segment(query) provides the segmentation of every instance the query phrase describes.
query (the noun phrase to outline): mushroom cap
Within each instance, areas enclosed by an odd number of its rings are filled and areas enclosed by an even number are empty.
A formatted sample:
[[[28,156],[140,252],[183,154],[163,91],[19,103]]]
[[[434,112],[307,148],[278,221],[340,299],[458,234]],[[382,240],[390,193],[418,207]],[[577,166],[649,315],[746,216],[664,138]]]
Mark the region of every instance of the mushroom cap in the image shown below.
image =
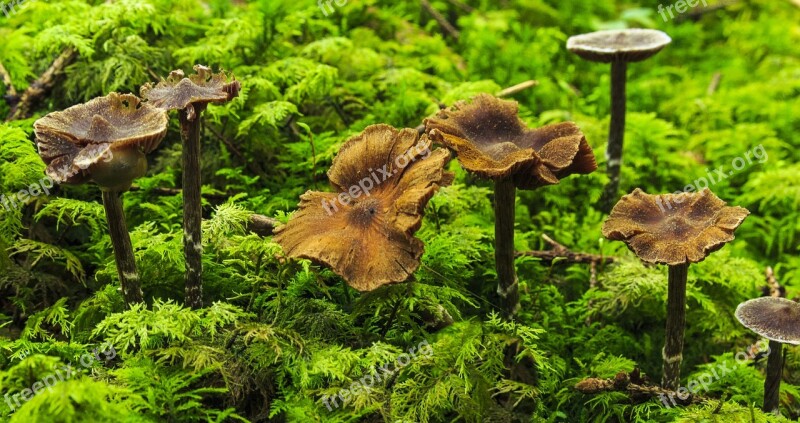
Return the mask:
[[[172,110],[189,109],[190,120],[194,119],[194,109],[204,107],[209,103],[222,103],[227,102],[238,96],[242,84],[233,77],[229,77],[225,72],[214,74],[210,68],[197,64],[194,68],[196,73],[186,78],[182,70],[172,71],[167,78],[155,85],[149,83],[142,86],[140,90],[141,96],[154,106],[166,110]]]
[[[646,60],[657,53],[671,42],[671,38],[665,33],[659,30],[635,29],[609,30],[599,31],[570,37],[567,42],[567,49],[586,60],[598,62],[634,62]]]
[[[433,140],[443,144],[456,152],[458,160],[464,168],[484,178],[493,179],[513,178],[517,188],[532,189],[547,185],[557,184],[561,178],[574,174],[585,174],[593,172],[597,167],[593,152],[579,128],[572,122],[559,123],[530,130],[518,117],[518,104],[513,101],[501,100],[489,94],[480,94],[470,103],[460,102],[448,109],[440,111],[436,116],[425,120],[426,130]]]
[[[398,130],[387,125],[374,125],[368,127],[360,134],[349,139],[341,148],[328,173],[334,193],[309,191],[302,195],[298,210],[286,225],[276,228],[274,240],[281,245],[288,257],[305,258],[326,265],[346,280],[350,286],[361,291],[373,290],[385,284],[405,281],[419,266],[419,260],[424,250],[423,243],[412,235],[419,229],[426,204],[440,186],[450,185],[453,175],[443,170],[451,156],[446,149],[430,150],[430,140],[413,129]]]
[[[737,308],[735,314],[737,318],[745,327],[770,340],[789,344],[800,345],[800,304],[784,298],[776,297],[761,297],[741,303]]]
[[[644,262],[672,265],[700,262],[709,254],[735,238],[733,232],[750,213],[747,209],[740,207],[730,207],[707,188],[699,192],[658,195],[650,195],[637,188],[630,194],[623,196],[613,208],[602,229],[603,236],[611,240],[623,241]]]
[[[50,113],[34,123],[34,131],[40,156],[47,165],[46,174],[59,184],[70,184],[83,183],[90,179],[93,166],[102,161],[106,162],[112,160],[115,153],[125,150],[136,150],[146,154],[152,152],[166,135],[168,123],[167,113],[143,102],[136,95],[112,93],[104,97],[96,98],[86,103],[71,107],[63,111]]]

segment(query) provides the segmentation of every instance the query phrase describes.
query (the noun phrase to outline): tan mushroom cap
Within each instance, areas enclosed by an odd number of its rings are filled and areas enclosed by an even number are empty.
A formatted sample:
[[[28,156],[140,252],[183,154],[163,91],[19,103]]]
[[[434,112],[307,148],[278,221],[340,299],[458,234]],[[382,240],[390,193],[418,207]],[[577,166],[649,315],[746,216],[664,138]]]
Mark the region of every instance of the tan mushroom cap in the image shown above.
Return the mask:
[[[800,305],[796,302],[780,297],[762,297],[747,301],[739,305],[735,313],[736,317],[745,327],[770,340],[789,344],[800,345]]]
[[[519,189],[530,189],[558,183],[560,179],[573,174],[587,174],[593,172],[597,167],[593,152],[579,128],[572,122],[558,123],[531,130],[518,118],[518,104],[513,101],[501,100],[488,94],[479,94],[471,103],[461,102],[448,109],[440,111],[436,116],[425,120],[426,130],[434,141],[440,142],[456,152],[458,160],[465,169],[484,178],[493,179],[512,178]]]
[[[279,243],[289,257],[305,258],[328,266],[345,279],[349,285],[361,291],[373,290],[383,285],[405,281],[419,266],[424,247],[421,241],[413,236],[420,226],[426,204],[439,187],[452,183],[452,174],[443,170],[451,155],[446,149],[430,150],[431,142],[413,129],[398,130],[387,125],[372,125],[345,143],[334,160],[328,174],[335,193],[309,191],[302,195],[298,210],[287,224],[276,229],[275,241]]]
[[[628,62],[643,61],[657,53],[672,41],[670,37],[662,31],[650,29],[638,29],[606,30],[573,36],[567,40],[567,49],[586,60],[598,62],[613,62],[617,61]]]
[[[124,150],[135,150],[145,154],[152,152],[159,144],[167,132],[168,118],[166,112],[141,102],[139,98],[130,94],[112,93],[104,97],[96,98],[86,103],[71,107],[63,111],[51,113],[35,122],[34,128],[39,154],[47,165],[46,174],[59,184],[70,184],[83,183],[90,179],[92,167],[102,161],[110,160],[114,153]]]
[[[182,70],[176,70],[171,72],[167,79],[162,81],[155,85],[149,83],[142,86],[140,92],[141,96],[154,106],[167,110],[190,109],[190,119],[193,119],[195,107],[203,107],[209,103],[222,103],[227,102],[238,96],[242,84],[231,76],[229,77],[225,72],[213,73],[210,68],[200,65],[194,66],[195,74],[185,77]]]
[[[734,239],[733,232],[750,213],[747,209],[740,207],[730,207],[707,188],[700,192],[658,195],[650,195],[637,188],[630,194],[623,196],[613,208],[602,229],[603,236],[611,240],[623,241],[644,262],[672,265],[700,262],[710,253],[719,249],[726,243]]]

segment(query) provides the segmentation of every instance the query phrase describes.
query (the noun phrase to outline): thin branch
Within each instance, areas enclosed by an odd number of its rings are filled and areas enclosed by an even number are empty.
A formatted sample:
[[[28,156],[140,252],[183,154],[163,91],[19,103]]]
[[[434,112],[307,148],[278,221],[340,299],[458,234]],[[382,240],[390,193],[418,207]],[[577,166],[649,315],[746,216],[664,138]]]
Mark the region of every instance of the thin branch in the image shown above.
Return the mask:
[[[720,72],[716,72],[712,77],[711,81],[707,89],[707,96],[712,96],[717,90],[720,84],[722,77],[722,73]]]
[[[539,82],[536,80],[529,80],[504,89],[500,91],[497,95],[497,97],[507,97],[518,93],[532,87],[538,86]]]
[[[638,376],[638,370],[634,370],[634,372],[630,374],[623,372],[618,373],[614,378],[605,379],[595,378],[586,378],[577,383],[574,388],[580,392],[586,394],[596,394],[604,392],[621,392],[625,393],[633,400],[641,402],[657,397],[668,407],[679,405],[698,404],[709,400],[709,399],[698,395],[694,395],[689,392],[681,393],[656,386],[646,385],[644,381]]]
[[[436,20],[440,27],[447,32],[450,36],[456,40],[460,39],[460,32],[451,24],[445,19],[443,15],[434,8],[433,7],[428,0],[421,0],[421,4],[424,9]]]
[[[261,167],[257,164],[247,159],[239,149],[228,139],[210,125],[206,125],[206,128],[227,147],[229,151],[242,161],[246,165],[249,170],[259,176],[263,180],[269,180],[268,176]]]
[[[737,4],[739,2],[736,0],[731,0],[727,1],[721,1],[721,2],[703,7],[698,7],[691,10],[687,13],[676,16],[675,21],[679,22],[687,19],[696,20],[703,16],[705,14],[709,13],[726,8],[726,7]]]
[[[465,12],[470,13],[474,11],[475,9],[471,6],[458,0],[447,0],[449,3]]]
[[[65,68],[70,64],[78,57],[78,52],[71,48],[68,48],[59,56],[54,61],[51,65],[37,80],[32,83],[19,98],[19,102],[12,108],[6,121],[25,119],[31,116],[34,104],[44,97],[56,83],[59,76],[63,73]]]
[[[273,234],[275,228],[280,224],[278,220],[273,218],[257,214],[252,214],[246,228],[247,230],[263,237],[270,236]]]
[[[17,97],[17,93],[12,83],[11,77],[9,73],[2,63],[0,61],[0,81],[2,81],[6,91],[6,97],[14,98]]]
[[[768,266],[765,271],[765,276],[769,289],[769,296],[778,297],[785,297],[786,293],[785,288],[780,285],[776,279],[772,267]]]

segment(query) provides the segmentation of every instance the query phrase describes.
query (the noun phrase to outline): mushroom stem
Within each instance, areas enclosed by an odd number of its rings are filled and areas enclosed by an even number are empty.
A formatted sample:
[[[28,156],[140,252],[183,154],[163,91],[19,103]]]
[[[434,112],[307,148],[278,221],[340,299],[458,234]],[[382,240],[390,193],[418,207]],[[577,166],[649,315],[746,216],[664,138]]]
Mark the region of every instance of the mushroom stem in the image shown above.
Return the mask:
[[[780,414],[779,403],[780,405],[780,398],[779,394],[783,367],[783,344],[779,342],[770,340],[769,343],[769,353],[766,372],[766,377],[764,389],[764,403],[763,410],[768,413]]]
[[[123,297],[127,306],[143,302],[143,295],[135,263],[132,245],[126,223],[120,193],[103,190],[102,195],[103,204],[105,209],[111,239]]]
[[[515,200],[516,188],[512,179],[502,179],[495,182],[495,249],[496,269],[499,281],[497,292],[500,297],[504,312],[509,317],[513,317],[520,308],[518,286],[514,263],[514,233],[515,211]]]
[[[662,385],[663,389],[676,390],[679,386],[684,338],[686,299],[686,289],[689,263],[669,265],[666,334],[665,344],[663,352],[663,370]]]
[[[180,110],[179,116],[183,141],[182,161],[183,167],[182,171],[184,248],[186,262],[185,285],[185,304],[193,309],[202,308],[202,247],[201,224],[202,220],[201,197],[200,152],[200,122],[202,111],[199,107],[195,106],[194,111],[190,111],[189,108]]]
[[[617,200],[617,193],[619,188],[626,113],[626,81],[627,61],[613,61],[611,65],[611,117],[606,155],[607,165],[607,173],[610,180],[604,189],[601,203],[601,207],[604,212],[608,213]]]

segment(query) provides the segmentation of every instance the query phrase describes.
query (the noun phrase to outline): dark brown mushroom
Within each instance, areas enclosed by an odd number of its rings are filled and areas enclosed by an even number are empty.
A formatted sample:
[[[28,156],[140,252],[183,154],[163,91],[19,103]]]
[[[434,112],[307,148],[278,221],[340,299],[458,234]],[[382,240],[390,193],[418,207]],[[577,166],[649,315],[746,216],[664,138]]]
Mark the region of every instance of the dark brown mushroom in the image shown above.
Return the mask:
[[[685,323],[686,287],[689,264],[702,261],[710,253],[719,249],[734,238],[733,233],[750,212],[741,207],[730,207],[707,188],[700,192],[659,195],[650,195],[637,188],[632,193],[622,197],[612,210],[602,229],[603,236],[611,240],[623,241],[641,260],[652,263],[669,265],[666,337],[664,351],[664,370],[662,385],[665,389],[675,390],[679,385]]]
[[[605,30],[570,37],[567,42],[567,49],[585,60],[598,62],[611,63],[611,118],[606,156],[609,181],[600,200],[600,208],[607,213],[616,200],[619,187],[625,123],[626,105],[626,83],[627,63],[645,60],[658,52],[671,42],[671,38],[662,31],[647,29],[623,29],[621,30]]]
[[[60,112],[54,112],[36,121],[34,127],[39,154],[47,165],[46,174],[56,182],[62,184],[80,184],[90,180],[100,185],[123,295],[127,305],[143,301],[142,293],[130,239],[125,220],[120,194],[129,189],[134,179],[145,174],[147,167],[146,155],[155,149],[166,134],[168,120],[166,112],[141,102],[138,97],[128,94],[111,93],[107,96],[94,99],[85,104],[77,105]]]
[[[448,150],[430,150],[430,141],[413,129],[398,130],[387,125],[372,125],[345,143],[334,160],[328,174],[335,193],[309,191],[302,195],[298,210],[287,224],[276,228],[274,240],[282,246],[287,256],[295,258],[305,258],[325,265],[344,278],[349,285],[361,291],[370,291],[387,284],[406,281],[419,266],[424,245],[413,235],[420,227],[425,205],[439,187],[451,183],[452,175],[443,170],[450,157]]]
[[[200,158],[200,133],[202,114],[209,103],[224,103],[238,96],[241,86],[240,82],[222,72],[215,74],[208,67],[197,65],[193,68],[196,73],[186,78],[181,70],[172,71],[167,79],[156,84],[147,84],[141,87],[141,94],[150,104],[165,110],[179,110],[179,115],[183,145],[182,157],[183,161],[184,247],[186,261],[185,288],[185,303],[192,308],[202,308],[202,239],[201,228],[202,220]]]
[[[764,392],[764,401],[763,408],[765,412],[779,414],[780,399],[779,395],[783,364],[783,344],[800,345],[800,303],[779,297],[763,297],[744,302],[738,306],[735,314],[738,320],[747,328],[769,340],[769,352]]]
[[[518,103],[511,101],[501,100],[485,93],[475,97],[471,103],[461,102],[448,109],[440,111],[436,116],[425,120],[426,130],[434,141],[440,142],[455,152],[463,168],[479,176],[495,181],[495,254],[499,282],[498,289],[507,315],[513,316],[519,307],[518,285],[514,267],[514,223],[516,188],[531,189],[556,184],[563,178],[573,174],[589,174],[597,168],[593,152],[579,128],[572,121],[532,129],[528,128],[518,117]]]

